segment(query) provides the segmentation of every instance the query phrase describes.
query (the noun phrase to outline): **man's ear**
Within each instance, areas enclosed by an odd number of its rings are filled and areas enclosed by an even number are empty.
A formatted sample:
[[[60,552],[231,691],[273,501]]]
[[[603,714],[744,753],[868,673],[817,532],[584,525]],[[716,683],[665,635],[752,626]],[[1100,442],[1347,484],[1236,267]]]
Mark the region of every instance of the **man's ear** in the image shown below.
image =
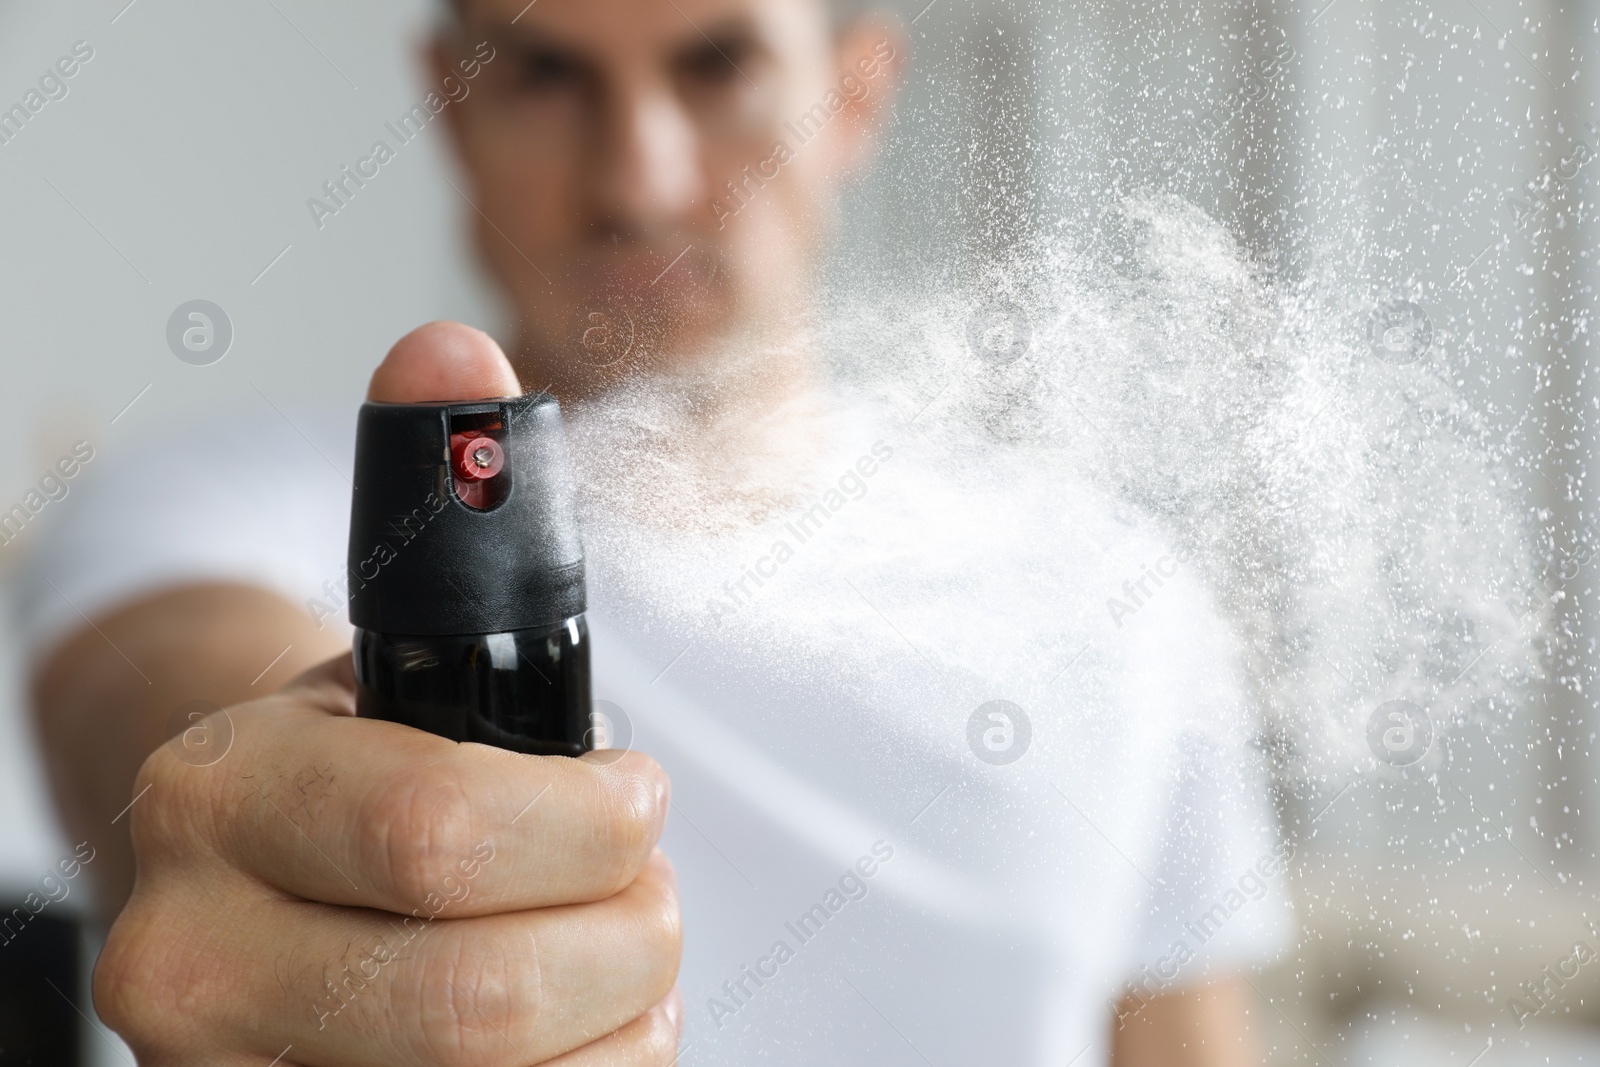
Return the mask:
[[[907,40],[899,20],[879,15],[866,15],[848,24],[835,36],[835,85],[847,88],[853,84],[861,87],[847,95],[847,105],[841,113],[840,164],[845,173],[860,169],[870,157],[902,76]]]

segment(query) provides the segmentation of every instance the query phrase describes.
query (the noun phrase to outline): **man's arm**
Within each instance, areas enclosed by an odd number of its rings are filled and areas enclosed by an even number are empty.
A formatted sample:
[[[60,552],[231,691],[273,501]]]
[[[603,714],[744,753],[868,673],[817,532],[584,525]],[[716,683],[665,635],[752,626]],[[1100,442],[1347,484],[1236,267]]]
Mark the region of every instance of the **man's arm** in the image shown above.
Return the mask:
[[[33,701],[57,802],[73,841],[88,841],[98,853],[92,866],[103,917],[108,922],[123,907],[133,887],[134,865],[128,818],[116,818],[128,806],[137,772],[148,755],[178,731],[177,711],[188,702],[204,700],[223,708],[274,692],[295,675],[349,647],[348,641],[336,628],[319,629],[309,615],[274,593],[244,585],[190,585],[153,595],[100,617],[59,644],[33,675]]]
[[[1141,1007],[1131,1000],[1119,1005],[1120,1027],[1113,1032],[1113,1067],[1258,1067],[1264,1059],[1249,1022],[1251,995],[1247,982],[1235,977],[1188,990],[1180,990],[1156,995]]]

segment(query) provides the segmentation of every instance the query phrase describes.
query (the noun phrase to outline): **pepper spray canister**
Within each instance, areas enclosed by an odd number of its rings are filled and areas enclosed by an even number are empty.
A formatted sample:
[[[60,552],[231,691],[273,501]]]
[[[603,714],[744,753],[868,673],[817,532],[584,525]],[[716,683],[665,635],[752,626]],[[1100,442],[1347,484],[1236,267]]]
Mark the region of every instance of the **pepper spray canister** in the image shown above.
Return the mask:
[[[525,753],[578,756],[592,748],[590,663],[583,553],[578,530],[574,480],[558,404],[551,395],[538,395],[456,403],[364,404],[359,415],[349,553],[350,619],[355,626],[354,653],[358,715],[410,725],[457,741],[481,742]]]

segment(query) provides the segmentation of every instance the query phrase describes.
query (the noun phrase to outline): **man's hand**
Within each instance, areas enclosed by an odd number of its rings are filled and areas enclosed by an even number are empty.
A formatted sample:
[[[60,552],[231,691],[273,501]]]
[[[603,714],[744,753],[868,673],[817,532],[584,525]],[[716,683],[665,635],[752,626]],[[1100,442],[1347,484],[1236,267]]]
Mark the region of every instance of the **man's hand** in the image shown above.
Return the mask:
[[[655,847],[669,803],[666,775],[645,756],[535,757],[446,740],[390,723],[355,718],[349,646],[275,695],[253,700],[288,664],[304,670],[339,647],[304,612],[264,589],[211,583],[162,590],[112,610],[62,643],[34,676],[38,715],[67,823],[103,851],[94,868],[109,912],[121,908],[95,972],[95,1002],[105,1020],[129,1041],[143,1064],[363,1065],[424,1064],[672,1064],[682,1011],[673,987],[681,950],[679,918],[671,869]],[[370,397],[391,402],[466,400],[521,392],[508,361],[488,336],[454,324],[431,324],[401,339],[374,375]],[[165,745],[175,710],[199,697],[227,708]]]
[[[343,657],[307,674],[279,694],[229,709],[233,748],[214,766],[194,767],[165,745],[144,763],[135,792],[149,790],[132,810],[138,877],[133,896],[114,926],[95,974],[95,1005],[147,1065],[191,1063],[322,1064],[669,1064],[676,1054],[679,1009],[669,997],[679,961],[680,927],[672,873],[655,845],[668,809],[668,782],[659,767],[638,753],[607,760],[525,756],[436,737],[395,724],[356,719],[349,661]]]

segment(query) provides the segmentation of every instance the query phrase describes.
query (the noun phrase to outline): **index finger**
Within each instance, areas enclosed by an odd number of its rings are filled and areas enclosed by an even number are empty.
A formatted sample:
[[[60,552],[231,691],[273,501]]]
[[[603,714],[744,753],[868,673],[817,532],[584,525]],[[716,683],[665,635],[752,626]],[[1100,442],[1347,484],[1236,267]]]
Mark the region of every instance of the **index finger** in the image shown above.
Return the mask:
[[[302,899],[408,913],[419,909],[461,917],[605,899],[630,884],[644,865],[663,828],[670,788],[662,768],[640,753],[609,754],[605,760],[524,755],[476,744],[460,744],[398,724],[350,717],[341,678],[319,669],[278,695],[230,709],[234,742],[228,757],[212,767],[169,766],[151,771],[181,787],[152,791],[144,808],[141,849],[189,846],[178,838],[198,833],[229,864]],[[171,804],[187,805],[187,813],[162,812]]]

